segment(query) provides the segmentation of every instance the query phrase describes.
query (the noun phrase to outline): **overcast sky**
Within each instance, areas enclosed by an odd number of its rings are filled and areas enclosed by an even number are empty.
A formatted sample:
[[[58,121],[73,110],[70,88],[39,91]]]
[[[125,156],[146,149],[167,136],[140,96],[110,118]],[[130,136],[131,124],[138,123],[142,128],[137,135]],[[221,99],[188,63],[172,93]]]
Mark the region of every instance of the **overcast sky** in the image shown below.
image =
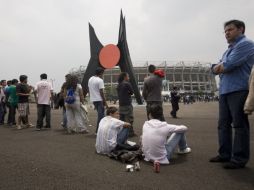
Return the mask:
[[[227,46],[223,32],[223,23],[228,20],[233,19],[239,19],[244,21],[246,25],[246,36],[254,40],[254,16],[253,12],[254,4],[253,0],[160,0],[0,0],[0,79],[9,79],[18,78],[20,74],[25,74],[29,76],[29,84],[34,85],[39,79],[39,75],[44,72],[48,74],[48,78],[54,80],[54,87],[58,91],[64,80],[64,75],[69,72],[71,68],[77,68],[81,65],[86,65],[90,57],[90,51],[88,27],[88,21],[92,24],[100,41],[105,45],[111,43],[116,44],[118,39],[119,22],[121,8],[126,17],[127,39],[133,64],[136,61],[161,61],[165,60],[172,61],[194,61],[215,62],[220,59],[223,52]]]

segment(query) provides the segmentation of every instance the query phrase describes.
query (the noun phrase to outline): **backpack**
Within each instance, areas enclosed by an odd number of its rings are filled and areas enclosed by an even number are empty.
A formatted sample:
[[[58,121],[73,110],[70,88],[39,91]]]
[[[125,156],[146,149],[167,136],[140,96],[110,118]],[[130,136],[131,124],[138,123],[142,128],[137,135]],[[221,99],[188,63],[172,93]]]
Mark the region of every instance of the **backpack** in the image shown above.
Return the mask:
[[[73,104],[74,103],[76,99],[75,94],[75,92],[72,87],[69,89],[67,89],[67,95],[65,101],[67,104]]]

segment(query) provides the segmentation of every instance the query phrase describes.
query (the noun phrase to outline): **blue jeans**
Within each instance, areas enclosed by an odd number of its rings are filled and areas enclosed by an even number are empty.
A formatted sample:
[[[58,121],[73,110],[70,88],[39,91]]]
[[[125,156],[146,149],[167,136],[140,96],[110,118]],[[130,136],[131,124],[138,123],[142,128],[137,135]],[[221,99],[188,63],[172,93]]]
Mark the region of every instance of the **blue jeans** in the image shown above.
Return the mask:
[[[96,132],[97,134],[99,124],[101,120],[105,115],[104,113],[105,111],[104,106],[102,101],[97,101],[92,103],[94,104],[94,105],[97,112],[97,121]]]
[[[133,150],[133,147],[125,142],[127,141],[129,135],[130,129],[131,128],[122,128],[121,132],[120,130],[119,133],[117,135],[117,147],[116,145],[115,150]]]
[[[167,153],[167,157],[169,161],[171,157],[173,153],[173,152],[177,145],[178,145],[180,150],[183,150],[187,148],[188,147],[186,142],[186,138],[184,133],[173,133],[168,139],[166,145],[165,145]]]
[[[248,162],[249,158],[250,148],[250,143],[249,126],[248,115],[244,114],[243,108],[249,91],[239,91],[223,95],[220,95],[219,102],[219,117],[218,126],[219,146],[219,150],[218,150],[220,157],[230,160],[235,163],[240,165],[244,165]],[[234,129],[234,133],[232,133],[232,126]]]

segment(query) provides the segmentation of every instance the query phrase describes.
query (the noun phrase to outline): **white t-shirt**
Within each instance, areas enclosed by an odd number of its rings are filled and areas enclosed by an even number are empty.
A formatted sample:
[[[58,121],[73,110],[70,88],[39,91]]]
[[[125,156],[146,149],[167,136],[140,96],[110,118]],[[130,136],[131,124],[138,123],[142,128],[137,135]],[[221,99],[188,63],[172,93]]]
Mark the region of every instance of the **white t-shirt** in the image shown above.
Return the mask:
[[[3,98],[4,101],[5,96],[4,91],[2,86],[0,86],[0,102]]]
[[[35,86],[35,90],[37,91],[38,104],[50,105],[50,99],[52,90],[53,92],[53,88],[51,84],[51,83],[46,80],[42,80],[38,82],[37,82]]]
[[[117,136],[119,132],[122,128],[124,124],[124,122],[118,119],[114,118],[110,116],[106,116],[100,121],[97,134],[96,143],[95,145],[97,153],[103,154],[107,154],[109,153],[116,147],[117,143]]]
[[[100,89],[104,89],[104,83],[102,79],[100,77],[96,76],[93,76],[89,79],[88,84],[90,97],[90,101],[93,102],[97,101],[101,101],[103,100],[100,93]]]
[[[165,146],[168,136],[172,133],[179,132],[183,132],[187,130],[187,127],[182,125],[175,125],[167,124],[167,122],[163,122],[156,119],[152,119],[150,120],[145,122],[143,126],[142,139],[142,149],[145,156],[145,160],[148,161],[158,161],[162,164],[169,164],[169,162],[167,158],[167,152]]]

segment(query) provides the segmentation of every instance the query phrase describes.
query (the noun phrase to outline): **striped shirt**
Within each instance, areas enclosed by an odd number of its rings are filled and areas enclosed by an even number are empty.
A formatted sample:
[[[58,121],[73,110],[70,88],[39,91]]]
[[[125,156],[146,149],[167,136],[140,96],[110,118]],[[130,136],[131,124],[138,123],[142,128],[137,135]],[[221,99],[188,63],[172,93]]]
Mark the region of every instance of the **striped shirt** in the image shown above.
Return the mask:
[[[95,145],[97,153],[103,154],[107,154],[109,153],[116,147],[117,143],[117,136],[120,130],[123,128],[124,122],[118,119],[114,118],[110,116],[106,116],[100,121],[97,134],[96,143]]]

